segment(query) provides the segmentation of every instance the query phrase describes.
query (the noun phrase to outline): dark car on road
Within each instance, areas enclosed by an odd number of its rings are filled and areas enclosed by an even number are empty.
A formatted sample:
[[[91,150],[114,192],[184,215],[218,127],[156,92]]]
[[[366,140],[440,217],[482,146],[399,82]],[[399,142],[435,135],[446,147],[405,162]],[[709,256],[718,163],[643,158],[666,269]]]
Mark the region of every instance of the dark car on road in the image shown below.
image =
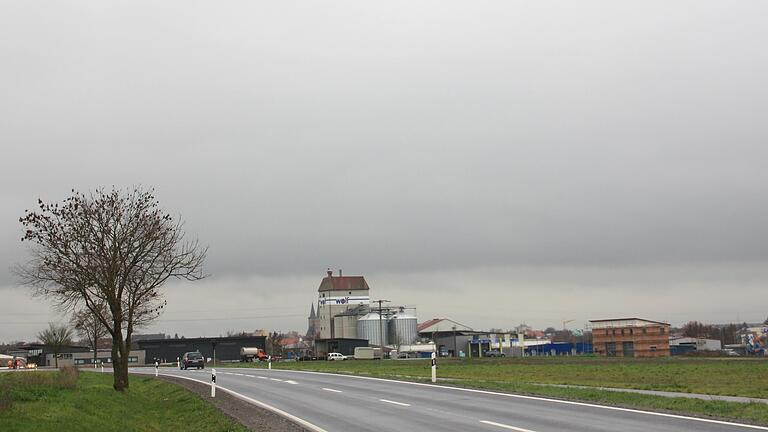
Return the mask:
[[[505,355],[504,353],[497,349],[493,349],[485,351],[484,356],[489,357],[504,357]]]
[[[180,362],[180,369],[185,370],[191,368],[204,369],[205,364],[205,360],[200,352],[186,352],[183,356]]]

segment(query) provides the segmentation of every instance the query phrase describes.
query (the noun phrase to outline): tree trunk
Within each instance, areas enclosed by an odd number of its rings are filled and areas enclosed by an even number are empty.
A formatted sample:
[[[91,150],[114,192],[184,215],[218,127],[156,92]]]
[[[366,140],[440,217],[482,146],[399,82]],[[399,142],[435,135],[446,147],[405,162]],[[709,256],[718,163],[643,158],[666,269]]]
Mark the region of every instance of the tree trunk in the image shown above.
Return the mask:
[[[54,352],[55,366],[58,370],[58,352]]]
[[[122,391],[128,387],[127,370],[127,361],[122,357],[121,346],[123,343],[122,338],[122,334],[119,330],[113,335],[112,352],[113,376],[113,386],[116,391]]]
[[[94,368],[96,367],[98,356],[98,340],[97,333],[98,335],[97,329],[99,324],[98,320],[94,319],[93,318],[94,323],[93,334],[93,348],[94,352],[93,357],[93,362]]]

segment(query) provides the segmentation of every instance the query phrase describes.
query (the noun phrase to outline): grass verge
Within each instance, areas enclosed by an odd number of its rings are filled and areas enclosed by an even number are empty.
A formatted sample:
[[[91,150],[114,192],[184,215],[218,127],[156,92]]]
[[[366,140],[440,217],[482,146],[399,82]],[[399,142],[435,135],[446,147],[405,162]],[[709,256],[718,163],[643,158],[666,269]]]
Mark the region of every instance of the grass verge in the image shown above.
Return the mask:
[[[589,389],[549,387],[536,384],[563,384],[656,390],[766,398],[768,394],[768,360],[720,359],[643,359],[625,360],[593,358],[504,358],[469,360],[438,360],[438,375],[446,385],[591,402],[609,405],[735,420],[768,425],[768,405],[760,403],[743,403],[682,398],[675,398]],[[428,381],[430,376],[429,360],[415,360],[401,361],[386,360],[382,361],[308,362],[285,362],[272,364],[275,368],[351,374],[414,381]],[[251,367],[264,367],[257,364]]]
[[[34,430],[43,432],[70,429],[74,426],[76,430],[123,431],[163,431],[188,428],[207,431],[248,431],[193,394],[176,385],[148,377],[131,376],[129,389],[122,393],[112,390],[112,374],[80,373],[73,369],[59,371],[0,372],[0,402],[0,420],[1,430],[5,432]]]

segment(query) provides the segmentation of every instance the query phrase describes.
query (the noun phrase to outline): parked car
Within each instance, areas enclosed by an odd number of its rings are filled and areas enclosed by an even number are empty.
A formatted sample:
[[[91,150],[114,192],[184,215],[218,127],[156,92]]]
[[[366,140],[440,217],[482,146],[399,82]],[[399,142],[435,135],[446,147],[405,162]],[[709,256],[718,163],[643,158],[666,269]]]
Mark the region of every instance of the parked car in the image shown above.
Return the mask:
[[[505,355],[504,353],[497,349],[493,349],[485,351],[484,356],[489,357],[504,357]]]
[[[205,360],[203,356],[200,352],[186,352],[183,356],[180,362],[180,369],[185,370],[189,368],[194,367],[198,369],[204,369],[205,364]]]
[[[329,361],[347,360],[347,356],[344,355],[340,353],[335,352],[333,353],[329,353],[327,359]]]

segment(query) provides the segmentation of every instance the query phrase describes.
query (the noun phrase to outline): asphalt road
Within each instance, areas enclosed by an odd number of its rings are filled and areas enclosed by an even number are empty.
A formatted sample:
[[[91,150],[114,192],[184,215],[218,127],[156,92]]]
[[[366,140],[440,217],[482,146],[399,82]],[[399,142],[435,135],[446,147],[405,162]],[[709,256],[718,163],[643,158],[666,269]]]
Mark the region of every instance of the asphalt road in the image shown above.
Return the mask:
[[[516,431],[520,432],[603,431],[649,432],[694,431],[706,432],[764,430],[768,431],[768,427],[753,426],[615,408],[482,391],[470,391],[445,387],[339,375],[278,370],[219,368],[217,372],[217,385],[293,415],[326,431],[401,431],[424,430],[455,431]],[[210,384],[210,370],[198,371],[161,368],[160,374],[192,378]],[[154,368],[134,368],[130,372],[154,374]]]

